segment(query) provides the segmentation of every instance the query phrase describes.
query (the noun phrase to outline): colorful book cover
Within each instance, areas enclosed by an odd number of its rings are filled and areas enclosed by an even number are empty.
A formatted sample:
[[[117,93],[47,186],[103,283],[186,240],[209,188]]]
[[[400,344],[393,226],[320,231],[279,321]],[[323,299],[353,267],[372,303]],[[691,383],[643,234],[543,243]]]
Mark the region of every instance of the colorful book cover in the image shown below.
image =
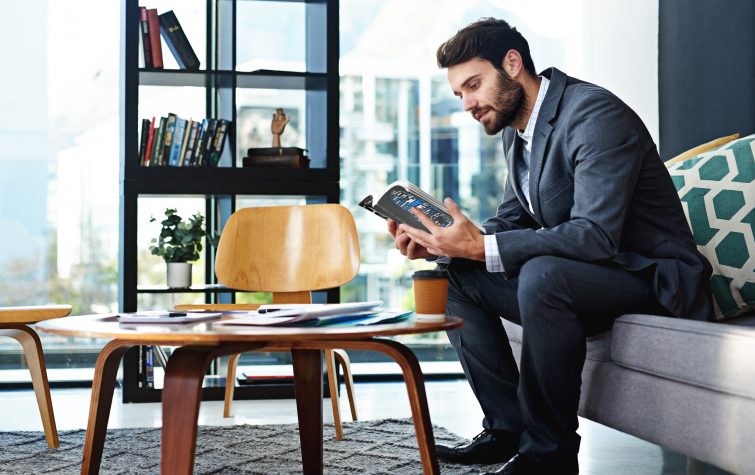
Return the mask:
[[[179,155],[178,164],[179,167],[183,166],[189,140],[191,133],[191,129],[195,122],[191,119],[185,124],[185,129],[183,134],[183,138]]]
[[[149,39],[151,48],[152,62],[152,67],[163,69],[163,60],[161,48],[159,19],[158,18],[157,9],[147,9],[147,19],[149,27]]]
[[[139,6],[139,21],[142,44],[142,48],[145,68],[152,68],[153,64],[150,39],[149,34],[149,27],[147,11],[146,7]]]
[[[174,113],[169,113],[166,122],[166,126],[164,134],[163,144],[162,151],[159,158],[158,163],[159,166],[166,166],[168,163],[174,135],[175,127],[177,117]]]
[[[183,144],[183,140],[187,123],[187,120],[177,117],[175,123],[172,140],[167,166],[179,166],[181,150]]]
[[[172,10],[170,10],[159,15],[160,31],[165,41],[172,53],[181,69],[192,70],[198,70],[200,66],[199,60],[192,48],[185,33]]]
[[[184,154],[182,156],[181,162],[180,166],[191,166],[192,164],[193,151],[196,143],[196,139],[198,135],[199,122],[195,121],[192,121],[190,130],[188,132],[188,139]]]
[[[213,139],[213,145],[208,158],[208,165],[214,167],[218,166],[218,164],[222,156],[226,135],[228,134],[228,130],[230,126],[230,122],[225,119],[219,119],[218,121],[217,130]]]
[[[152,152],[153,148],[155,131],[155,117],[153,116],[150,124],[146,152],[144,162],[141,164],[144,166],[149,166],[149,162],[152,156]]]
[[[166,117],[161,117],[158,129],[155,132],[155,136],[151,160],[150,161],[150,166],[159,166],[159,158],[162,153],[166,124],[167,120]]]

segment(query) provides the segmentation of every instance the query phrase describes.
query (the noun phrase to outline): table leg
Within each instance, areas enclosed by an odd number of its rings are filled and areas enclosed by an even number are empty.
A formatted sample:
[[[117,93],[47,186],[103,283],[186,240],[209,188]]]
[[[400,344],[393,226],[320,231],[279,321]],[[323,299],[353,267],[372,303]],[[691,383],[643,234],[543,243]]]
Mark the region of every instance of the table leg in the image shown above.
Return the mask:
[[[304,475],[315,474],[321,474],[323,470],[323,402],[322,359],[320,350],[292,349],[295,390],[298,416],[303,468]]]
[[[344,349],[376,351],[386,354],[399,364],[402,370],[407,389],[424,474],[440,474],[435,448],[435,444],[424,385],[424,378],[417,359],[411,350],[405,346],[393,340],[371,339],[372,340],[338,341],[328,341],[314,342],[310,345],[303,343],[297,346],[304,348],[340,348]]]
[[[93,379],[88,424],[85,438],[81,471],[81,475],[95,474],[99,472],[110,412],[119,364],[123,355],[133,344],[114,340],[106,345],[100,352],[96,361],[95,371]]]
[[[24,324],[16,328],[0,329],[0,336],[8,336],[18,341],[22,346],[29,370],[47,442],[49,448],[56,448],[60,446],[55,420],[43,351],[39,337],[35,331]]]
[[[167,364],[162,395],[162,410],[163,418],[161,448],[161,474],[192,474],[195,455],[198,413],[202,392],[202,383],[208,366],[215,357],[257,349],[258,344],[236,344],[223,346],[183,346],[173,352]]]

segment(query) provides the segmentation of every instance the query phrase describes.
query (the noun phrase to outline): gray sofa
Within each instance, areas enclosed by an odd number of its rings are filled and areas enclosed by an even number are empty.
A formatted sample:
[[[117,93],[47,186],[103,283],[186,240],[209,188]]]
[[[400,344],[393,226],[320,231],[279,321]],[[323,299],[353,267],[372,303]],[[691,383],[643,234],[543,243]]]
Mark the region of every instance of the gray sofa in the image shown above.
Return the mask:
[[[588,339],[587,356],[582,375],[582,392],[579,412],[581,416],[699,460],[710,463],[737,474],[755,474],[755,316],[738,318],[721,323],[704,322],[648,315],[623,315],[616,321],[613,330]],[[516,324],[502,320],[518,363],[521,350],[522,328]]]

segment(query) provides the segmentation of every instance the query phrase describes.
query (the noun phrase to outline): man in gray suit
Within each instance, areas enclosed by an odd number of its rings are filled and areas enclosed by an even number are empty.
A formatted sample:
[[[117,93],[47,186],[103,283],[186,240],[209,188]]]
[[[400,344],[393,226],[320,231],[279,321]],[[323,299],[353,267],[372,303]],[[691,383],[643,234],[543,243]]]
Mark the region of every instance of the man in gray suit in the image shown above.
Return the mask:
[[[615,318],[633,312],[707,320],[713,316],[709,290],[710,265],[697,251],[673,185],[643,122],[627,105],[603,88],[572,78],[552,67],[537,75],[525,38],[503,20],[483,19],[460,30],[437,50],[438,65],[448,69],[448,80],[456,96],[490,136],[503,130],[503,145],[509,172],[497,214],[483,223],[484,236],[449,198],[445,202],[455,221],[450,227],[437,227],[418,210],[412,210],[430,232],[388,222],[397,248],[410,259],[442,257],[449,274],[448,314],[464,318],[463,328],[448,335],[484,413],[483,430],[469,445],[455,447],[437,446],[438,456],[461,463],[507,462],[496,474],[578,474],[577,455],[581,438],[576,433],[581,374],[586,352],[586,337],[610,329]],[[517,368],[500,316],[523,326],[521,369]]]

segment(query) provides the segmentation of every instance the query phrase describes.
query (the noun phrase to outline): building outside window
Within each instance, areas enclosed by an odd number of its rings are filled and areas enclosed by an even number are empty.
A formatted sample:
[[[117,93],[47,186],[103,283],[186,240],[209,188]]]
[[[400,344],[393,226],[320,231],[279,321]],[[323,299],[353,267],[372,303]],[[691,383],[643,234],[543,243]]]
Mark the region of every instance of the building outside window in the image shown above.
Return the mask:
[[[574,76],[608,87],[638,112],[658,142],[657,85],[657,2],[620,2],[605,6],[597,0],[516,2],[508,0],[437,1],[401,0],[340,0],[340,114],[341,202],[353,212],[360,233],[362,260],[359,276],[341,290],[342,301],[382,299],[390,307],[413,308],[410,276],[415,269],[433,267],[428,262],[409,262],[394,249],[383,221],[356,206],[365,194],[382,191],[394,180],[409,180],[439,198],[450,196],[478,223],[495,213],[507,174],[500,137],[488,137],[453,96],[443,71],[435,65],[435,48],[466,23],[488,16],[509,19],[529,40],[537,69],[555,66]],[[75,314],[117,311],[120,2],[75,0],[66,2],[32,1],[0,32],[6,69],[0,93],[4,113],[0,120],[0,233],[0,306],[31,305],[53,302],[73,304]],[[304,7],[298,3],[245,1],[238,11],[239,38],[248,38],[238,53],[238,70],[269,69],[304,70]],[[302,99],[294,92],[245,91],[238,114],[238,149],[265,144],[263,119],[273,107],[284,106],[295,117],[306,117]],[[140,203],[139,284],[162,284],[162,261],[148,252],[151,216],[160,216],[166,207],[178,207],[185,215],[205,209],[202,197],[179,199],[146,196]],[[86,368],[73,379],[90,378],[94,358],[104,342],[42,335],[51,380],[67,378],[58,368]],[[165,115],[170,111],[186,117],[203,117],[204,97],[190,88],[144,88],[140,92],[140,116]],[[187,34],[196,40],[197,55],[204,59],[204,2],[155,1],[159,11],[175,9]],[[0,340],[0,382],[28,379],[16,342]],[[444,335],[426,335],[410,341],[422,359],[455,361]],[[171,298],[145,296],[139,304],[148,307],[171,306]],[[305,124],[303,120],[287,130],[302,148]],[[249,196],[239,206],[267,205],[272,201]],[[194,280],[204,281],[204,267],[200,261]],[[304,197],[289,197],[279,203],[304,202]],[[166,67],[175,67],[166,47]],[[24,48],[11,48],[22,37]]]

